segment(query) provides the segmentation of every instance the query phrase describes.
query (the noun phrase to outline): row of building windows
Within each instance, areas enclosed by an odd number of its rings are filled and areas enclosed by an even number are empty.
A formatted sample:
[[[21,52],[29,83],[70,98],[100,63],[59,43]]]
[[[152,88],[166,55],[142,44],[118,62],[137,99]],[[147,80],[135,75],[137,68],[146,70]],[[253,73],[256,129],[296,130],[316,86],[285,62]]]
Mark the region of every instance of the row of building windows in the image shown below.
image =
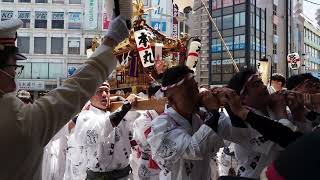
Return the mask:
[[[51,37],[50,41],[51,45],[51,53],[47,52],[47,37],[34,37],[34,54],[66,54],[80,55],[80,41],[81,41],[80,37],[71,37],[67,38],[68,43],[68,47],[67,52],[64,52],[64,38],[62,37]],[[17,40],[17,47],[18,45],[20,53],[30,54],[30,37],[18,37]],[[85,38],[85,50],[91,44],[92,38]]]
[[[320,55],[319,50],[316,49],[311,46],[307,45],[309,44],[304,44],[304,48],[305,54],[307,54],[312,57],[317,58],[319,58],[320,60]]]
[[[231,28],[245,26],[245,12],[239,12],[241,13],[237,13],[218,17],[213,18],[219,30],[222,26],[224,30],[225,29],[229,29]],[[223,20],[223,24],[221,23]],[[214,30],[215,32],[215,29]]]
[[[304,28],[304,37],[311,41],[315,43],[315,44],[320,46],[320,36],[316,34],[307,28]]]
[[[238,50],[245,49],[245,35],[235,35],[237,36],[224,37],[224,40],[229,50]],[[221,50],[226,51],[226,47],[223,45],[221,40],[219,39],[221,38],[216,38],[212,39],[212,45],[211,50],[213,53],[217,52],[221,52]]]
[[[232,6],[238,4],[245,3],[245,0],[212,0],[212,9],[218,9],[220,8]]]
[[[55,79],[65,77],[65,73],[68,76],[72,75],[81,64],[67,64],[67,72],[64,71],[64,64],[62,63],[58,63],[38,62],[18,62],[19,65],[23,65],[24,69],[22,73],[19,78],[20,79]]]
[[[64,4],[67,2],[70,4],[81,4],[81,0],[66,0],[66,1],[65,3],[65,0],[52,0],[52,3],[55,4]],[[31,0],[3,0],[0,2],[13,2],[17,1],[15,2],[26,3],[31,3]],[[48,0],[35,0],[35,3],[48,3]]]
[[[67,23],[68,29],[81,29],[82,21],[82,13],[80,12],[68,12],[68,25]],[[44,11],[35,11],[34,14],[34,28],[42,28],[47,29],[48,19],[48,12]],[[54,29],[64,29],[65,23],[65,12],[52,12],[51,15],[51,28]],[[23,21],[23,25],[22,28],[32,28],[31,25],[31,11],[18,11],[17,17]],[[1,10],[1,21],[7,20],[13,18],[14,16],[14,11]]]

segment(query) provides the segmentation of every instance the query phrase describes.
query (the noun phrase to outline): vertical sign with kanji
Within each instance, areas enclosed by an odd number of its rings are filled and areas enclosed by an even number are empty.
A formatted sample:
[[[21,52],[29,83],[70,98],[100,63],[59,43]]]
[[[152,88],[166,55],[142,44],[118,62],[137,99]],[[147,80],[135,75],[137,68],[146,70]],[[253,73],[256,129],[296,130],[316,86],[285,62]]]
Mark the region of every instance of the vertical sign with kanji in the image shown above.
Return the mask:
[[[179,9],[177,5],[178,4],[173,4],[173,16],[172,31],[172,37],[176,39],[178,38],[179,34],[179,26],[178,28],[179,23],[177,18],[179,15]]]
[[[297,53],[291,53],[293,54],[288,54],[287,58],[288,64],[291,69],[296,70],[300,67],[301,63],[299,54]]]
[[[138,49],[141,61],[143,65],[144,68],[149,67],[154,65],[154,57],[152,52],[151,45],[149,40],[148,33],[146,30],[142,29],[143,30],[135,31],[134,36],[135,34],[135,40],[137,45],[137,49]]]

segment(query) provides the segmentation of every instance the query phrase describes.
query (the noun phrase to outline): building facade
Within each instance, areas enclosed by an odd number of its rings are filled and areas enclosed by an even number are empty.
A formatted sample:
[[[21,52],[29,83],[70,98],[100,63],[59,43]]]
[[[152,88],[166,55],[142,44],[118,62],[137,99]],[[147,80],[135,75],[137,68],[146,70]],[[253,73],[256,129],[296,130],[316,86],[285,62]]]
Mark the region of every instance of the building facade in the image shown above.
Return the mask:
[[[109,23],[104,12],[103,0],[0,0],[1,21],[13,18],[20,18],[23,22],[23,27],[18,32],[17,45],[22,53],[28,57],[27,61],[20,62],[18,63],[25,66],[22,74],[19,79],[19,87],[33,92],[35,97],[41,92],[49,91],[58,86],[62,80],[73,74],[76,69],[86,60],[86,48],[90,45],[93,38],[104,35]]]
[[[304,64],[305,72],[308,72],[319,78],[320,78],[320,27],[316,24],[312,22],[307,19],[305,19],[304,26]]]
[[[266,13],[264,9],[257,7],[256,1],[252,0],[210,0],[208,3],[209,10],[221,34],[237,65],[240,69],[246,67],[257,68],[259,61],[266,53]],[[200,64],[198,68],[199,71],[198,76],[200,84],[222,85],[227,83],[235,73],[235,69],[232,63],[231,58],[226,48],[220,38],[215,26],[209,21],[209,18],[205,17],[201,20],[200,31],[192,33],[200,33],[200,35],[204,41],[202,51],[206,51],[208,52],[201,55]],[[199,12],[201,19],[204,12],[205,11]],[[203,62],[207,60],[207,64]]]

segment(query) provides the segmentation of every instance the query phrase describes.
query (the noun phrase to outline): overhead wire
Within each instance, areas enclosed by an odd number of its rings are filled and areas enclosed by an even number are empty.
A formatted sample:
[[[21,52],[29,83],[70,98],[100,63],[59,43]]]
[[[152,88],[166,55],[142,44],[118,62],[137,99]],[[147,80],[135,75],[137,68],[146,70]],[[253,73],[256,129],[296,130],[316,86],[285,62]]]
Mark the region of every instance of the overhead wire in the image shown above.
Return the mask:
[[[201,0],[201,2],[206,11],[207,15],[208,15],[210,20],[214,26],[217,31],[218,34],[223,44],[227,51],[227,52],[231,59],[233,65],[236,72],[239,72],[239,69],[233,57],[233,56],[230,51],[227,45],[224,40],[222,35],[218,28],[209,11],[207,6],[206,5],[203,0]],[[211,33],[210,31],[209,33]]]

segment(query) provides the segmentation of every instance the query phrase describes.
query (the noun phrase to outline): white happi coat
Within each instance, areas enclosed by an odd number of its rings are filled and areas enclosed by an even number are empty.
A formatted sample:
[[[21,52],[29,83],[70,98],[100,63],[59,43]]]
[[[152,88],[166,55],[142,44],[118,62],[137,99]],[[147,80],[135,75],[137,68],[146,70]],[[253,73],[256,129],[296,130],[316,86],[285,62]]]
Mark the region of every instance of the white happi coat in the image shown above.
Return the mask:
[[[159,180],[159,177],[160,169],[157,165],[156,162],[153,161],[150,146],[147,141],[147,137],[151,130],[151,126],[152,120],[156,118],[159,114],[154,110],[149,110],[143,112],[142,116],[141,116],[134,121],[133,126],[133,131],[134,133],[133,138],[136,142],[138,146],[134,149],[133,156],[133,160],[134,160],[137,167],[134,170],[135,179],[144,180]]]
[[[66,163],[65,165],[66,160],[67,142],[68,131],[68,127],[66,124],[50,141],[46,146],[44,150],[42,166],[42,180],[54,180],[63,179],[63,178],[65,171]]]
[[[92,95],[94,95],[98,86],[102,84],[115,67],[117,61],[113,55],[113,49],[104,45],[100,45],[88,61],[72,76],[65,81],[62,86],[51,91],[45,96],[38,99],[32,104],[26,105],[12,93],[6,94],[0,97],[0,112],[1,116],[0,127],[0,162],[6,162],[0,164],[0,180],[16,180],[21,179],[36,180],[41,179],[41,168],[43,153],[43,149],[50,140],[75,114],[79,112]]]
[[[259,178],[260,174],[265,167],[271,163],[281,150],[284,150],[279,145],[271,141],[264,138],[259,132],[254,129],[246,122],[247,128],[242,128],[234,127],[231,123],[231,119],[227,116],[220,116],[218,127],[218,134],[223,138],[230,141],[236,143],[234,147],[235,151],[235,155],[237,159],[238,163],[238,169],[237,174],[242,177]],[[285,119],[278,120],[278,122],[294,130],[297,129],[289,120]],[[260,115],[264,115],[262,113],[256,110],[252,109],[253,112]]]
[[[74,135],[74,130],[69,136],[67,144],[68,144],[66,156],[66,164],[65,173],[63,179],[66,180],[84,180],[86,177],[87,163],[88,159],[86,159],[87,155],[87,149],[83,146],[79,146],[76,141]]]
[[[172,108],[167,108],[164,113],[152,121],[152,128],[148,138],[148,142],[151,147],[151,151],[154,159],[163,171],[166,171],[167,179],[176,180],[210,180],[210,160],[214,153],[219,150],[219,148],[223,146],[223,140],[219,137],[216,134],[211,128],[204,124],[198,115],[193,115],[192,121],[192,125]]]
[[[75,129],[75,137],[76,141],[79,146],[84,146],[88,152],[85,158],[88,159],[86,167],[90,170],[96,172],[109,172],[115,170],[124,168],[129,165],[129,157],[131,153],[131,149],[130,140],[132,137],[131,127],[132,123],[126,120],[126,115],[117,127],[113,127],[109,118],[110,112],[105,112],[92,106],[91,105],[89,110],[81,112],[78,117],[77,122]],[[84,156],[86,154],[80,154]]]

